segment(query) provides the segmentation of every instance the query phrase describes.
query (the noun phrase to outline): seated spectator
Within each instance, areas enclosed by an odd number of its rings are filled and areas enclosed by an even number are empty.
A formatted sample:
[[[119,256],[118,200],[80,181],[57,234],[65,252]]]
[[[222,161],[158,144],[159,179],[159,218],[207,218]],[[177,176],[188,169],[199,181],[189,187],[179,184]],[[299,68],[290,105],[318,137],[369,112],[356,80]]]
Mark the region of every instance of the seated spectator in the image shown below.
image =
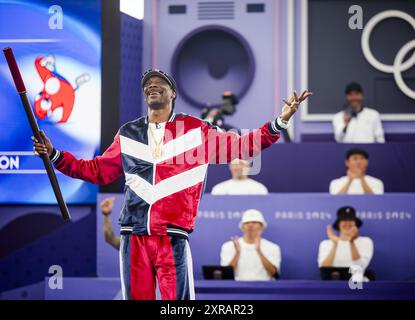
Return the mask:
[[[345,267],[349,268],[355,266],[359,266],[362,270],[362,274],[370,263],[371,259],[372,259],[374,247],[373,242],[369,237],[361,237],[359,234],[359,230],[362,225],[362,221],[356,217],[356,210],[352,207],[343,207],[338,209],[337,214],[337,218],[332,227],[340,232],[338,236],[333,232],[331,225],[327,225],[327,233],[328,239],[321,242],[319,247],[318,258],[318,263],[319,267]]]
[[[245,160],[235,159],[230,163],[229,167],[232,175],[232,179],[222,182],[216,185],[212,189],[211,194],[216,195],[263,195],[268,194],[267,188],[262,184],[252,179],[248,178],[248,175],[250,167],[250,163]]]
[[[384,194],[384,186],[382,181],[366,174],[368,166],[369,154],[364,150],[355,148],[348,151],[347,150],[345,163],[347,170],[347,175],[331,181],[329,189],[330,194]]]
[[[281,254],[279,246],[265,239],[261,238],[261,234],[266,227],[266,222],[261,212],[257,210],[252,209],[244,212],[242,219],[239,226],[243,233],[243,238],[234,237],[229,241],[222,245],[220,256],[222,266],[232,266],[235,274],[235,280],[250,280],[254,281],[267,280],[271,280],[279,274],[281,259]]]
[[[343,143],[384,143],[385,139],[379,112],[363,105],[363,90],[359,83],[349,83],[345,89],[346,99],[346,104],[343,111],[338,112],[334,117],[332,122],[336,141]]]

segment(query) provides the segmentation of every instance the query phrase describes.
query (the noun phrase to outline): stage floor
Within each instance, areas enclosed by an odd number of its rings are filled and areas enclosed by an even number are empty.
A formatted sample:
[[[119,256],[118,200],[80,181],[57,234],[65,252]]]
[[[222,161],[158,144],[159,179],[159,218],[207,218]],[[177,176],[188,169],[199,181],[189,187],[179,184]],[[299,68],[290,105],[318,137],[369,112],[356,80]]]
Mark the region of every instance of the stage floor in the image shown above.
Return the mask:
[[[415,282],[391,282],[377,281],[363,284],[363,288],[353,290],[349,288],[348,282],[338,281],[317,281],[283,280],[264,282],[216,281],[199,280],[195,281],[196,299],[201,300],[342,300],[346,299],[361,300],[415,300]],[[45,280],[45,299],[86,300],[109,300],[120,299],[120,280],[116,278],[65,278],[63,282],[63,289],[51,290],[48,285],[48,279]]]

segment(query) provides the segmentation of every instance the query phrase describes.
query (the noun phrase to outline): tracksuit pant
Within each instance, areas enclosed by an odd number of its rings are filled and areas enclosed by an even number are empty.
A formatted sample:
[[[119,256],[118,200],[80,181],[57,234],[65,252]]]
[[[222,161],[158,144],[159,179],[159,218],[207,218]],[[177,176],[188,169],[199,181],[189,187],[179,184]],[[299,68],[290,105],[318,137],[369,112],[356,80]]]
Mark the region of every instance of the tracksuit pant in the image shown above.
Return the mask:
[[[147,235],[121,234],[120,255],[120,269],[123,299],[128,300],[155,300],[156,296],[156,280],[163,300],[193,300],[195,296],[194,289],[192,261],[188,239],[169,235],[163,236]]]

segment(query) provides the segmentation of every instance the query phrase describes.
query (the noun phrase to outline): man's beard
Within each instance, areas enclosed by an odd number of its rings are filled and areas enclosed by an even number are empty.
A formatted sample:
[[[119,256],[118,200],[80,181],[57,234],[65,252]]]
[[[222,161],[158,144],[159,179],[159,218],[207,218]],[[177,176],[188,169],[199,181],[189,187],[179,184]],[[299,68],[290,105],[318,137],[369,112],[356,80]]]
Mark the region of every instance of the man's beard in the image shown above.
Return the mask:
[[[152,101],[151,103],[147,102],[149,108],[153,110],[158,110],[163,109],[163,108],[165,104],[161,101]]]

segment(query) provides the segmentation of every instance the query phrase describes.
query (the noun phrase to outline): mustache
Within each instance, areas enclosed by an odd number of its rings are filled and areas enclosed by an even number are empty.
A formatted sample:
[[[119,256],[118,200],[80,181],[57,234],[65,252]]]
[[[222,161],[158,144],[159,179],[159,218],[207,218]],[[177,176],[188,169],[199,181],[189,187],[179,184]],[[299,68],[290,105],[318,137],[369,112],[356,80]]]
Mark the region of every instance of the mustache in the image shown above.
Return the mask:
[[[164,93],[165,90],[161,87],[159,87],[153,86],[155,87],[148,88],[144,90],[144,94],[148,96],[149,95],[152,93],[157,92],[155,93],[160,93],[160,94]]]

